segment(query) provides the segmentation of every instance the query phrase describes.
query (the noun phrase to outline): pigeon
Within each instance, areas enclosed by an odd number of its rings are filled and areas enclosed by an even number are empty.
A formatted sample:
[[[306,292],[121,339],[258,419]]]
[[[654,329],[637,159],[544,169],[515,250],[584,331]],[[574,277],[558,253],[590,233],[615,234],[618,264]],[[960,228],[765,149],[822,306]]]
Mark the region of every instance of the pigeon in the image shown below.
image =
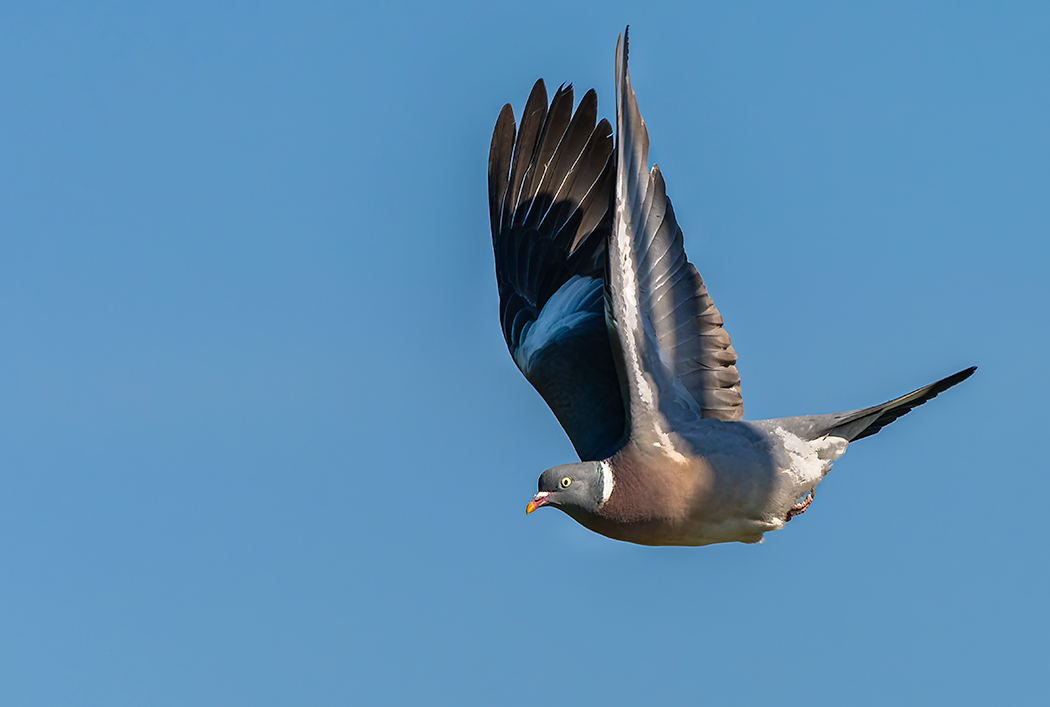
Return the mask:
[[[699,546],[725,542],[755,543],[809,508],[816,487],[851,442],[865,438],[973,374],[974,366],[881,405],[838,413],[752,421],[744,420],[737,355],[703,280],[684,252],[683,239],[658,166],[648,167],[648,133],[640,114],[627,65],[629,40],[625,29],[616,46],[616,131],[605,119],[597,120],[597,94],[588,90],[573,113],[573,86],[561,85],[549,104],[543,80],[535,82],[518,126],[510,103],[504,106],[494,127],[488,167],[490,214],[503,335],[515,364],[548,404],[569,437],[581,461],[544,470],[525,514],[545,506],[557,508],[591,531],[613,539],[645,545]]]

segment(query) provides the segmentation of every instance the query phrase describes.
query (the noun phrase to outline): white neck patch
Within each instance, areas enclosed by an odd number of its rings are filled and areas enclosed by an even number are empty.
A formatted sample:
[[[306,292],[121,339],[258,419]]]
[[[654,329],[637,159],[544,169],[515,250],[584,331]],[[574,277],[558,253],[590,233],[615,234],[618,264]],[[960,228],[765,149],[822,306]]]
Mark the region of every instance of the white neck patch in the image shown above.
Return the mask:
[[[601,476],[602,482],[602,502],[599,508],[607,502],[611,496],[615,482],[611,466],[607,461],[595,462],[595,472]]]

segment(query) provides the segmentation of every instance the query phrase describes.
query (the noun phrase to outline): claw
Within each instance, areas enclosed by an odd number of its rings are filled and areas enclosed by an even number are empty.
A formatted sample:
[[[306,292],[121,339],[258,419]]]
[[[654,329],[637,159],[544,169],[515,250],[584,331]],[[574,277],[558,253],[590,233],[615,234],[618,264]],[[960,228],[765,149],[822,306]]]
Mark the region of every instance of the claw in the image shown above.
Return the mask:
[[[814,497],[814,493],[812,488],[807,495],[802,500],[795,504],[792,508],[788,510],[785,520],[787,522],[797,515],[802,515],[812,502]]]

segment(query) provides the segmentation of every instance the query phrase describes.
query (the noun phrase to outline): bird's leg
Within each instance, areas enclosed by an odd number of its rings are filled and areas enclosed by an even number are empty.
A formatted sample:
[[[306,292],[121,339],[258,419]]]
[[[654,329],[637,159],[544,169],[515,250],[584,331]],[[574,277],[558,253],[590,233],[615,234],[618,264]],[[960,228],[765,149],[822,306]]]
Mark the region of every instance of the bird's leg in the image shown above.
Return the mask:
[[[794,516],[803,514],[812,502],[814,497],[814,491],[811,489],[807,495],[802,500],[795,504],[792,508],[788,510],[785,522],[790,521]]]

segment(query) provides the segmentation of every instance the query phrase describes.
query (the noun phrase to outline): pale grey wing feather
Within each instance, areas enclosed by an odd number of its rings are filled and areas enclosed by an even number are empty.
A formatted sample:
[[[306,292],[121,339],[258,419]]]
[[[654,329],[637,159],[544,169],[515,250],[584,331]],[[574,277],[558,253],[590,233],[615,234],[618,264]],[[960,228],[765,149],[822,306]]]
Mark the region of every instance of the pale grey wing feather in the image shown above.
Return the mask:
[[[628,389],[632,431],[651,426],[670,428],[707,416],[731,421],[742,417],[739,377],[735,367],[736,357],[719,315],[696,269],[686,260],[681,229],[677,225],[659,168],[648,169],[648,135],[637,105],[626,64],[626,38],[617,48],[617,162],[613,231],[609,251],[609,312],[621,354],[622,375]]]
[[[647,166],[648,137],[634,101],[626,71],[626,59],[622,35],[617,45],[617,123],[615,146],[616,168],[613,203],[613,227],[608,246],[607,287],[606,304],[616,363],[622,380],[631,438],[637,442],[644,436],[647,443],[664,445],[676,425],[683,425],[699,419],[703,412],[676,377],[673,360],[661,349],[649,307],[650,299],[640,286],[641,264],[647,253],[643,249],[647,227],[651,229],[650,241],[659,227],[656,219],[650,219],[655,191],[651,191]]]
[[[743,410],[739,374],[735,365],[737,358],[721,316],[714,304],[698,271],[685,257],[682,229],[677,225],[660,169],[654,165],[649,175],[650,207],[638,252],[642,254],[638,276],[643,310],[648,310],[661,349],[672,362],[676,376],[700,408],[703,417],[730,420],[743,419]]]

